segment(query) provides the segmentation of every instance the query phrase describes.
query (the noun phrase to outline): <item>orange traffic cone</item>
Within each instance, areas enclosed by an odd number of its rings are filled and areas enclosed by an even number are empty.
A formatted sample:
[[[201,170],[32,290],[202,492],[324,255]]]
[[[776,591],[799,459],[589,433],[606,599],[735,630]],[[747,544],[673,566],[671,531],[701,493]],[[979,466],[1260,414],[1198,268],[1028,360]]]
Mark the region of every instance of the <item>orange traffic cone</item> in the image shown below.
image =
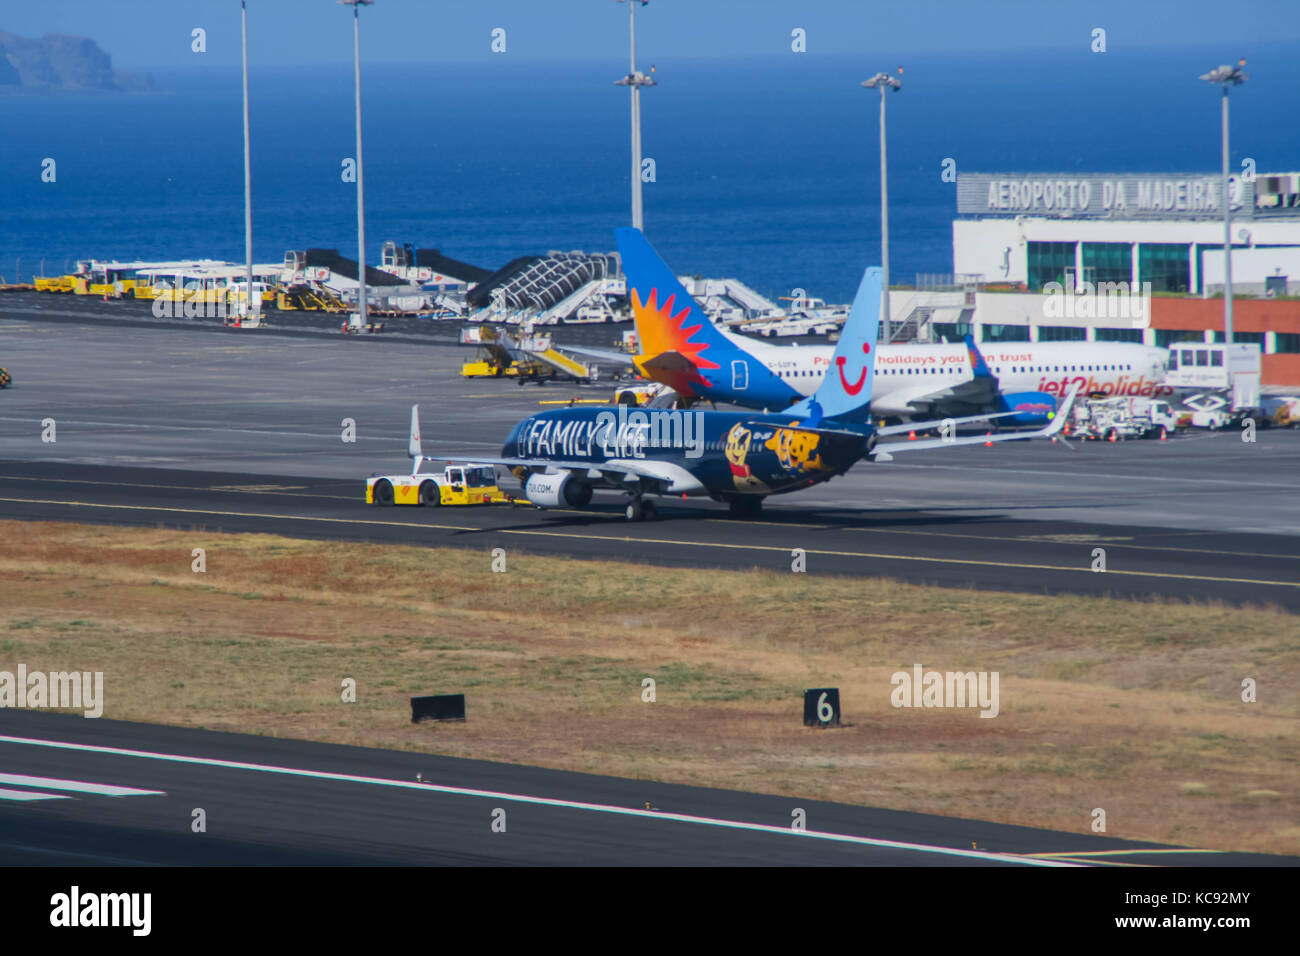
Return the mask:
[[[985,447],[992,447],[994,443],[991,440],[992,431],[990,431],[985,434],[987,439],[985,443]]]
[[[910,430],[908,436],[908,441],[915,441],[917,436],[915,430]]]

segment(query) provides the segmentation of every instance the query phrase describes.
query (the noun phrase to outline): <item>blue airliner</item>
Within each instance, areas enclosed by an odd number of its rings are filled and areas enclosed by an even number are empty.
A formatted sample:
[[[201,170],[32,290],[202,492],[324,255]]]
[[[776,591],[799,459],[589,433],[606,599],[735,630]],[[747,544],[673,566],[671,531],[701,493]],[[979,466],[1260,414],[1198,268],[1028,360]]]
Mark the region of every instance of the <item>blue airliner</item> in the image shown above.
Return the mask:
[[[883,270],[873,266],[866,270],[832,358],[834,372],[826,375],[817,391],[780,412],[727,412],[677,409],[630,409],[626,406],[560,408],[530,416],[512,427],[499,458],[476,458],[473,463],[506,467],[520,480],[529,501],[540,508],[587,506],[598,489],[625,494],[627,520],[646,520],[656,516],[653,495],[704,496],[728,504],[734,516],[757,517],[767,496],[793,492],[832,480],[863,459],[889,460],[893,455],[976,443],[1051,436],[1064,426],[1073,390],[1049,425],[1035,432],[958,438],[949,428],[944,437],[876,446],[880,431],[871,424],[871,402]],[[674,275],[664,270],[649,287],[642,305],[669,310],[694,305]],[[449,461],[448,457],[425,456],[420,448],[418,406],[413,407],[409,453],[414,462],[413,474],[394,477],[404,484],[419,482],[422,461]],[[915,427],[937,427],[941,422],[927,422]],[[419,496],[436,504],[438,495]]]

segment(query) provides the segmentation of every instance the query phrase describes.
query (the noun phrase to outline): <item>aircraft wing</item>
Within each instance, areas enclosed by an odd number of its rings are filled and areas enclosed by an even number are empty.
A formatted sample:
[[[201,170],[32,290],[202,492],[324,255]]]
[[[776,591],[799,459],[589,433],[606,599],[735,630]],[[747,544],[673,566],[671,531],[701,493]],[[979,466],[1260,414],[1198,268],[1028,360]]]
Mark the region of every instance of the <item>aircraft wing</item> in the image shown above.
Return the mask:
[[[956,410],[992,407],[996,404],[997,380],[989,378],[974,378],[948,386],[933,388],[927,385],[900,393],[896,392],[881,396],[879,404],[886,406],[886,414],[918,414],[939,415],[946,406]]]
[[[1014,416],[1019,413],[1013,411],[980,415],[975,415],[918,423],[907,423],[894,426],[880,427],[875,430],[875,434],[879,436],[886,436],[914,431],[920,429],[937,428],[946,423],[956,426],[969,423],[985,421]]]
[[[648,481],[655,490],[672,493],[699,491],[703,487],[697,479],[682,467],[663,461],[630,458],[610,459],[602,462],[582,461],[560,461],[536,458],[500,458],[469,456],[448,457],[424,455],[422,459],[428,461],[500,466],[508,469],[519,468],[532,468],[556,472],[569,471],[589,481],[602,482],[609,487],[615,488]]]
[[[1052,420],[1043,428],[1028,432],[1006,432],[992,435],[943,438],[891,443],[877,445],[870,454],[875,462],[891,461],[894,454],[974,444],[1016,440],[1052,437],[1061,431],[1068,420],[1070,410],[1079,387],[1076,383],[1071,389],[1059,406]],[[916,428],[931,428],[940,426],[941,422],[917,423]]]

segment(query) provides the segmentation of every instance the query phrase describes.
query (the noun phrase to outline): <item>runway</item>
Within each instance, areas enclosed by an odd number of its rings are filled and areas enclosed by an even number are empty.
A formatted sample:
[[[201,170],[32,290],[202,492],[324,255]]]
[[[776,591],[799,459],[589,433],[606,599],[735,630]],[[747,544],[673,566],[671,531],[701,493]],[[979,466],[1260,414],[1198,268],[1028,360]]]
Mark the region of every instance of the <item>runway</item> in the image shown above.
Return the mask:
[[[0,859],[10,865],[115,866],[148,865],[819,865],[894,866],[956,865],[1057,867],[1075,865],[1248,866],[1296,865],[1295,858],[1182,849],[1075,833],[468,760],[4,709],[0,721]],[[796,808],[804,810],[804,831],[792,827]],[[205,831],[194,830],[201,809]]]
[[[0,361],[14,374],[15,386],[0,393],[0,517],[269,532],[291,535],[636,560],[687,566],[790,569],[792,549],[804,549],[809,573],[880,575],[921,583],[1051,593],[1107,594],[1275,604],[1300,611],[1300,502],[1294,488],[1300,468],[1300,432],[1262,429],[1251,444],[1230,433],[1194,433],[1165,442],[1065,445],[1031,442],[947,449],[881,464],[864,463],[830,484],[768,500],[764,521],[737,522],[713,502],[663,500],[660,522],[632,525],[622,521],[619,495],[598,495],[592,511],[493,508],[373,509],[362,504],[364,475],[409,469],[405,448],[410,403],[421,403],[425,450],[465,458],[497,454],[509,427],[547,402],[610,395],[610,386],[524,388],[504,380],[461,380],[457,371],[472,349],[344,337],[258,337],[255,331],[131,328],[0,319]],[[1106,571],[1093,571],[1096,548],[1105,549]],[[41,441],[47,419],[57,426],[53,442]],[[355,442],[343,441],[346,422],[355,426]]]

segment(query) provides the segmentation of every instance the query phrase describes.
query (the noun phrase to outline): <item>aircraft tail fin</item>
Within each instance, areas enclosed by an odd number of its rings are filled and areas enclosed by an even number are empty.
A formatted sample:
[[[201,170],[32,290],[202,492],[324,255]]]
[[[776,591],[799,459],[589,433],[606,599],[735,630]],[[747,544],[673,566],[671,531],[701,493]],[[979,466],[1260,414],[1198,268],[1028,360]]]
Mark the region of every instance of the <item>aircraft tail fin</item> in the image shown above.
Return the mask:
[[[864,422],[870,419],[870,402],[873,388],[874,364],[879,329],[883,270],[879,267],[873,266],[866,269],[832,357],[831,364],[821,385],[814,394],[786,410],[787,414],[810,416],[810,425],[824,418],[850,422]]]
[[[976,345],[972,334],[966,334],[964,338],[975,378],[992,378],[992,374],[982,354]]]
[[[638,229],[623,227],[615,230],[641,354],[651,357],[674,351],[684,356],[698,369],[710,370],[719,369],[727,354],[735,351],[735,347],[717,328]]]

